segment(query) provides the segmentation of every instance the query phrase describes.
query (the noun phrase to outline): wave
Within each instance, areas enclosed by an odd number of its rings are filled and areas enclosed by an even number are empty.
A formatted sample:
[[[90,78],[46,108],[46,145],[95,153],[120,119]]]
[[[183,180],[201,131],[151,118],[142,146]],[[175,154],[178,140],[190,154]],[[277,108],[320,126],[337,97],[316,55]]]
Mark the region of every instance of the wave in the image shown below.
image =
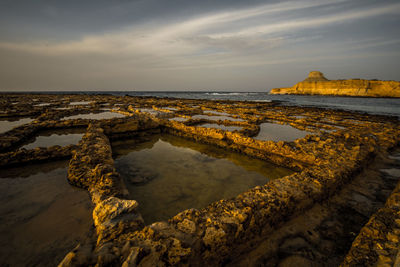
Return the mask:
[[[207,95],[219,95],[223,96],[228,95],[255,95],[259,93],[250,93],[246,92],[245,94],[245,92],[239,93],[235,92],[237,93],[229,92],[231,93],[223,93],[213,92],[204,93]]]
[[[254,100],[250,100],[248,101],[259,102],[272,102],[272,100],[260,99],[256,99]]]

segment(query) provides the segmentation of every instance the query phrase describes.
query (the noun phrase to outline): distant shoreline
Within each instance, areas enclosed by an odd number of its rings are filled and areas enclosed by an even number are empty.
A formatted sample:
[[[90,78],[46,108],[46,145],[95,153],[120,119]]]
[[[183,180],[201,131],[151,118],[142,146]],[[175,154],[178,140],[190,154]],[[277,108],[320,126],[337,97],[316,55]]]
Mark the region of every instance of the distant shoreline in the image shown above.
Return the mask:
[[[319,95],[323,96],[328,95],[332,96],[355,97],[387,98],[400,98],[400,82],[396,81],[365,80],[361,79],[339,80],[328,80],[320,71],[312,71],[307,78],[291,87],[281,88],[275,88],[270,91],[271,95],[277,94],[286,95],[284,94],[303,95]]]

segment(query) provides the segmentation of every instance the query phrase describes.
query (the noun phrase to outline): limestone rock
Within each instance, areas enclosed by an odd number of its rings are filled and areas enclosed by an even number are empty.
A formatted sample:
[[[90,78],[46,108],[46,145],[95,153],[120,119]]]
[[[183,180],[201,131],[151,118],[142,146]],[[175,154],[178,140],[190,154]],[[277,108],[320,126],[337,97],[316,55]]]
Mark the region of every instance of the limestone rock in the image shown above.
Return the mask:
[[[128,200],[120,199],[116,197],[109,197],[103,200],[99,200],[95,207],[93,211],[93,218],[97,233],[98,237],[98,243],[104,242],[111,239],[128,230],[132,231],[140,229],[144,226],[144,222],[142,216],[135,210],[138,206],[137,201],[133,200]]]
[[[346,96],[380,97],[400,97],[400,82],[396,81],[390,81],[368,80],[361,79],[339,80],[327,80],[322,73],[318,71],[312,71],[304,81],[298,83],[292,87],[286,88],[275,88],[271,90],[270,94],[288,94],[311,95],[323,95]]]

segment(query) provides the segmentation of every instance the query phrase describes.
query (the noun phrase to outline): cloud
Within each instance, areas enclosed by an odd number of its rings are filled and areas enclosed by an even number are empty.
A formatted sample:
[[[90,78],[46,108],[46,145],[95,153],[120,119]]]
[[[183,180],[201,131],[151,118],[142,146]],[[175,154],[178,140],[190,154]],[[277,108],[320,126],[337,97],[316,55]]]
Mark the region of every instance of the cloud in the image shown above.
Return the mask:
[[[267,4],[246,9],[223,11],[216,13],[203,15],[185,20],[164,25],[154,21],[133,25],[117,31],[101,34],[87,35],[79,40],[57,42],[53,41],[17,42],[0,42],[0,49],[40,55],[50,57],[70,56],[79,58],[83,55],[92,55],[107,61],[119,62],[123,65],[129,65],[133,68],[186,68],[202,66],[217,66],[258,64],[262,61],[276,62],[278,57],[274,52],[291,44],[295,41],[299,43],[312,40],[312,34],[307,38],[300,39],[296,32],[320,28],[388,14],[400,14],[400,3],[386,4],[376,7],[365,7],[360,9],[344,11],[334,7],[347,4],[352,1],[346,0],[326,0],[324,1],[293,1],[274,4]],[[315,12],[316,8],[333,7],[329,14]],[[49,13],[53,14],[55,10],[49,9]]]

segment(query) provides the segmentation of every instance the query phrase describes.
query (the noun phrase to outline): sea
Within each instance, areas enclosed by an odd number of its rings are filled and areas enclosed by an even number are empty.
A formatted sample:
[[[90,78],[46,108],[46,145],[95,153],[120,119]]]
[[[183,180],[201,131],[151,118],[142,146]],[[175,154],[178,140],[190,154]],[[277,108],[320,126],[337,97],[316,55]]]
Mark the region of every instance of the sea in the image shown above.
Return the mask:
[[[123,96],[123,95],[138,96],[147,96],[164,98],[166,97],[173,98],[196,99],[219,100],[251,101],[268,102],[277,101],[282,102],[286,105],[312,107],[316,107],[363,112],[371,114],[397,116],[400,120],[400,98],[378,98],[356,97],[319,96],[295,95],[272,95],[265,92],[185,92],[163,91],[117,91],[103,91],[101,92],[85,92],[90,94],[97,93],[95,94],[102,93]]]
[[[221,100],[248,101],[270,102],[274,101],[278,102],[282,102],[286,105],[295,106],[312,107],[316,107],[343,110],[360,112],[372,114],[396,116],[400,121],[400,98],[380,98],[358,97],[319,96],[299,95],[272,95],[267,92],[227,92],[171,91],[83,91],[79,92],[73,91],[52,92],[52,93],[67,94],[108,94],[120,96],[145,96],[165,98],[194,99]],[[50,93],[48,92],[37,92],[40,93]]]

